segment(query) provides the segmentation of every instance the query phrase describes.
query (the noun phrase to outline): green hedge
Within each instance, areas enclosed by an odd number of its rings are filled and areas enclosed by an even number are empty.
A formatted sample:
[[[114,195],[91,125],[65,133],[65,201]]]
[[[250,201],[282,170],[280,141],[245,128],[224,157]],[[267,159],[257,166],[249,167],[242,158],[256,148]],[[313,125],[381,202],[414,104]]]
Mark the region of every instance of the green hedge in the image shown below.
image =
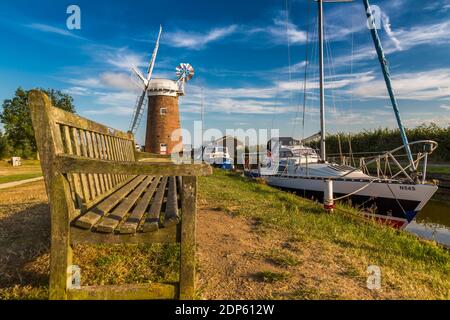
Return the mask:
[[[374,130],[368,130],[358,133],[354,133],[350,135],[351,145],[353,153],[364,152],[375,152],[388,151],[396,148],[402,145],[400,134],[398,129],[379,128]],[[439,145],[437,149],[433,154],[430,160],[437,162],[450,162],[450,126],[444,127],[440,127],[433,123],[428,125],[423,124],[413,129],[407,129],[407,135],[410,142],[421,140],[435,140]],[[327,154],[339,154],[338,134],[327,136]],[[342,147],[342,153],[349,153],[349,133],[339,133]]]

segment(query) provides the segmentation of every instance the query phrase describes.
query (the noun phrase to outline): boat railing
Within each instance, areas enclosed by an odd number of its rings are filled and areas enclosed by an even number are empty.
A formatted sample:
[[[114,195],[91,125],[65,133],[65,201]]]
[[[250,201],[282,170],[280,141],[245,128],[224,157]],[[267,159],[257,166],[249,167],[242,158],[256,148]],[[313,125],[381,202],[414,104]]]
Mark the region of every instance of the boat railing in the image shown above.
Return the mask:
[[[384,152],[376,156],[372,155],[365,157],[359,157],[357,166],[355,159],[341,157],[341,165],[345,165],[354,169],[346,170],[339,178],[344,178],[357,171],[361,171],[366,174],[377,178],[378,181],[383,180],[401,180],[405,182],[418,183],[426,183],[428,160],[429,157],[438,146],[437,142],[430,140],[420,140],[408,144],[411,150],[418,150],[413,153],[415,159],[412,164],[408,162],[405,154],[401,153],[404,149],[403,145],[390,151]],[[306,154],[304,163],[299,156],[282,158],[281,165],[279,156],[261,152],[243,153],[244,171],[250,171],[257,172],[258,175],[266,175],[275,174],[283,176],[293,172],[289,170],[295,165],[294,174],[299,170],[305,170],[304,173],[308,177],[310,160]],[[330,163],[336,163],[331,157]],[[298,159],[298,164],[294,161]],[[349,159],[354,160],[349,163]]]
[[[385,180],[400,179],[405,179],[410,182],[415,183],[419,182],[426,183],[426,178],[428,162],[428,158],[438,146],[437,142],[430,140],[420,140],[408,144],[411,150],[417,150],[413,154],[415,159],[412,163],[408,162],[404,163],[407,159],[407,155],[401,152],[405,150],[403,145],[394,149],[375,156],[359,157],[359,166],[355,165],[355,158],[350,155],[350,157],[341,157],[341,164],[346,165],[352,165],[356,168],[346,173],[339,178],[347,176],[358,170],[362,171],[367,174],[375,176],[379,179]]]

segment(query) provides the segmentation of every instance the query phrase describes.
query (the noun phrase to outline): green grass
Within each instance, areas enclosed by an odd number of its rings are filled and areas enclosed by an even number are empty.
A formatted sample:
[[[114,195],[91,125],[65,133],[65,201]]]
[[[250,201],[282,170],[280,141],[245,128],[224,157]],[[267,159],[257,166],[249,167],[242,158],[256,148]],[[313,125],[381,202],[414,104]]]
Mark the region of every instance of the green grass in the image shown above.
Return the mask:
[[[24,166],[33,166],[40,167],[40,161],[38,160],[32,160],[34,159],[26,160],[22,159],[21,161],[21,165]],[[6,159],[4,160],[0,160],[0,168],[12,168],[11,164],[7,162],[11,159]]]
[[[42,176],[42,173],[22,173],[24,174],[19,174],[3,176],[0,176],[0,184],[5,183],[19,181],[34,178]]]
[[[450,174],[450,164],[447,165],[449,166],[437,166],[429,165],[427,169],[428,174],[429,173],[440,174]]]
[[[200,178],[200,197],[220,208],[230,213],[250,218],[257,223],[260,228],[271,228],[281,231],[288,237],[313,242],[332,251],[344,250],[346,256],[353,260],[363,271],[370,264],[380,265],[387,275],[385,279],[387,284],[394,286],[399,286],[412,295],[415,293],[408,288],[419,286],[429,291],[434,298],[448,299],[450,290],[450,253],[436,244],[418,240],[414,235],[362,219],[357,211],[349,207],[338,206],[336,214],[325,214],[320,204],[299,197],[293,194],[280,191],[260,183],[251,181],[235,173],[217,170],[213,175]]]
[[[289,279],[289,273],[285,272],[284,272],[263,271],[256,273],[255,276],[256,278],[263,282],[269,283],[273,283],[283,281]]]
[[[300,261],[292,254],[286,251],[287,250],[272,249],[272,250],[264,255],[265,258],[270,262],[274,264],[282,267],[286,267],[295,266],[300,264]]]

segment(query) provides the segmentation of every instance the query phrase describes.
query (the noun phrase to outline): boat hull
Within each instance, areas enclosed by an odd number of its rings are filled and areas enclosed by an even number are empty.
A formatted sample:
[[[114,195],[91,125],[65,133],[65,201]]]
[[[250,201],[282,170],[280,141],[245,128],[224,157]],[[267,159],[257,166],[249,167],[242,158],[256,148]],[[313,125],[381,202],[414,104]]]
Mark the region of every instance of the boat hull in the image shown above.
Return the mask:
[[[364,209],[365,216],[370,217],[397,228],[405,228],[415,217],[430,199],[437,190],[437,186],[422,184],[410,184],[392,181],[388,182],[384,181],[373,181],[367,180],[335,179],[333,183],[334,198],[338,198],[349,194],[353,194],[341,201],[351,201],[351,204]],[[294,177],[290,176],[275,175],[273,176],[263,176],[269,185],[292,191],[301,196],[308,198],[312,198],[322,202],[324,194],[325,178]],[[357,191],[365,186],[364,190]]]

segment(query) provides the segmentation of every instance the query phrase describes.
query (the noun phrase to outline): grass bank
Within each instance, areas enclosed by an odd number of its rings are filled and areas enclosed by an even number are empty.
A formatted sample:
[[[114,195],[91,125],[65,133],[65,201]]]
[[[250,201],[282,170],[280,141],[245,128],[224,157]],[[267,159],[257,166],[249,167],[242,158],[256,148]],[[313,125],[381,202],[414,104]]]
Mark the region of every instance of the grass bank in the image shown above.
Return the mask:
[[[436,165],[430,164],[427,169],[428,173],[437,174],[441,174],[450,175],[450,164],[446,164]]]
[[[367,277],[366,270],[369,265],[376,265],[381,267],[385,289],[397,290],[400,297],[409,298],[418,297],[416,293],[421,292],[421,298],[429,298],[448,299],[450,290],[450,255],[448,251],[432,243],[426,243],[407,233],[360,219],[352,215],[357,213],[350,208],[339,207],[352,214],[326,214],[321,210],[321,205],[288,193],[276,190],[268,186],[254,182],[233,173],[217,171],[212,176],[200,178],[200,198],[209,203],[215,203],[219,210],[224,210],[235,215],[251,218],[263,229],[275,229],[284,233],[294,241],[296,240],[314,245],[337,255],[344,254],[348,264],[346,272],[351,277]]]
[[[19,174],[3,176],[0,176],[0,184],[5,183],[18,181],[35,178],[42,176],[42,173],[27,173],[23,174]]]

